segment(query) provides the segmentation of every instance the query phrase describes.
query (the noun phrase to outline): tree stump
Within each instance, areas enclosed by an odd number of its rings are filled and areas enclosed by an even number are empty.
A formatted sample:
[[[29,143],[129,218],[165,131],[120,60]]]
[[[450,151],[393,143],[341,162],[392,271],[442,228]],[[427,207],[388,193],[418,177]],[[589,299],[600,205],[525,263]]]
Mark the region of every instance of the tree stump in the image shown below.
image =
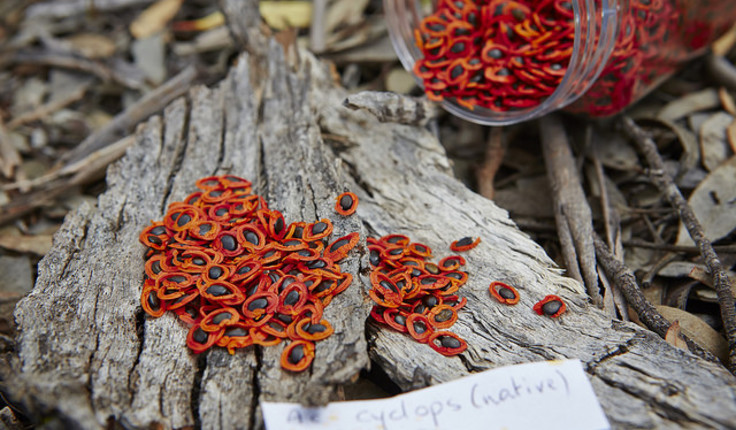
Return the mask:
[[[9,388],[34,413],[51,414],[74,428],[96,429],[119,424],[125,428],[261,428],[259,402],[263,400],[319,404],[338,398],[338,392],[373,362],[405,391],[500,366],[540,360],[580,358],[606,414],[615,428],[736,428],[736,393],[734,379],[724,368],[671,346],[652,333],[627,322],[612,321],[589,303],[582,286],[564,276],[539,246],[518,230],[502,208],[472,192],[451,176],[450,163],[436,138],[421,126],[382,122],[367,112],[344,107],[348,94],[335,83],[329,67],[309,54],[264,38],[262,45],[240,56],[226,79],[212,88],[198,87],[138,128],[134,147],[107,172],[108,188],[95,207],[86,205],[69,215],[56,237],[52,251],[41,261],[35,290],[17,306],[18,337]],[[270,206],[283,212],[288,222],[329,217],[335,222],[335,233],[360,231],[361,243],[340,268],[354,276],[353,285],[324,310],[336,333],[318,345],[312,369],[299,375],[283,371],[278,362],[282,347],[248,347],[231,355],[219,348],[195,357],[185,346],[186,327],[169,314],[153,320],[139,307],[145,250],[137,238],[143,227],[163,216],[168,204],[189,195],[199,177],[228,173],[248,178]],[[469,343],[466,353],[448,359],[406,336],[366,321],[372,305],[367,295],[369,266],[364,238],[399,232],[433,247],[437,256],[449,255],[448,243],[464,236],[481,236],[481,245],[465,255],[469,280],[459,293],[469,300],[453,329]],[[547,294],[557,294],[568,302],[568,313],[555,320],[534,314],[531,306]],[[499,305],[488,294],[488,284],[496,279],[512,284],[521,292],[521,303],[511,307]],[[336,217],[333,210],[336,195],[345,190],[353,191],[362,199],[356,216]]]

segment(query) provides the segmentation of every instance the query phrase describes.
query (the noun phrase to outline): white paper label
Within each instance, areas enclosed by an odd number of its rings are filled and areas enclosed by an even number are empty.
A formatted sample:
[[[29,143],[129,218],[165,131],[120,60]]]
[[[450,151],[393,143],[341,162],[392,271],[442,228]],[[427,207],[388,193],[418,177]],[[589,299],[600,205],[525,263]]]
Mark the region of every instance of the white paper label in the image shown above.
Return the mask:
[[[538,430],[602,430],[610,427],[579,360],[565,360],[524,364],[495,369],[471,375],[457,380],[384,399],[338,402],[319,408],[305,408],[297,404],[261,402],[266,428],[270,430],[332,429],[339,430],[493,430],[531,429]]]

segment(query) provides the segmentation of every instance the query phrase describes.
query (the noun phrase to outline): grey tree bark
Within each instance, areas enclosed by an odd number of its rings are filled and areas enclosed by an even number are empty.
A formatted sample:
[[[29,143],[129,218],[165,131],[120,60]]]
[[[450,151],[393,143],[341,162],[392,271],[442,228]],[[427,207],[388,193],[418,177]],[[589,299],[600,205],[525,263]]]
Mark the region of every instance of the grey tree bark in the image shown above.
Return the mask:
[[[198,87],[138,128],[134,147],[108,171],[108,188],[94,207],[86,205],[68,216],[55,238],[53,249],[40,264],[36,288],[16,308],[18,335],[12,373],[6,376],[11,392],[36,413],[51,414],[74,428],[96,429],[118,424],[126,428],[262,428],[259,401],[274,400],[320,404],[333,399],[373,360],[403,391],[444,382],[472,373],[514,363],[577,357],[583,362],[602,407],[615,428],[736,428],[736,383],[726,369],[668,345],[657,336],[634,325],[611,320],[587,301],[582,285],[565,277],[541,248],[516,228],[504,210],[472,192],[451,176],[450,164],[438,140],[422,126],[383,122],[359,108],[371,101],[345,102],[348,94],[334,82],[328,66],[309,55],[267,39],[261,49],[240,56],[226,79],[212,88]],[[341,268],[354,276],[354,284],[325,309],[336,334],[319,344],[311,371],[296,375],[282,371],[278,363],[281,347],[247,348],[231,355],[220,349],[196,357],[184,346],[186,328],[169,314],[155,320],[145,316],[138,302],[143,278],[144,249],[137,239],[142,228],[165,213],[167,205],[188,195],[199,177],[230,172],[253,180],[255,189],[290,221],[330,217],[337,232],[360,231],[362,243]],[[401,334],[366,322],[372,304],[367,296],[369,266],[364,239],[399,232],[433,247],[437,256],[449,255],[448,243],[463,236],[481,236],[481,245],[465,255],[470,276],[460,293],[469,300],[453,329],[469,343],[467,352],[448,359]],[[530,307],[547,294],[557,294],[568,302],[569,311],[557,320],[537,316]],[[488,294],[488,284],[497,279],[518,287],[522,301],[514,307],[499,306]],[[333,216],[334,198],[345,189],[355,192],[362,200],[356,215],[346,218]]]

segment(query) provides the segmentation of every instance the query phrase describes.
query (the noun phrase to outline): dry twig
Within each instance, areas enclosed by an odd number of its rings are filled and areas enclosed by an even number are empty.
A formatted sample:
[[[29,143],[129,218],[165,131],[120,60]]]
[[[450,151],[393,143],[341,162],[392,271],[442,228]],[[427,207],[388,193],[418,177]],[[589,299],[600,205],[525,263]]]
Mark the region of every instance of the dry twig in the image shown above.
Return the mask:
[[[736,312],[734,298],[731,293],[729,279],[721,263],[710,242],[705,236],[704,231],[692,210],[671,177],[667,174],[661,157],[653,140],[628,117],[624,117],[622,122],[624,129],[628,135],[635,143],[649,165],[649,175],[652,181],[665,196],[672,206],[676,209],[681,220],[699,249],[702,257],[714,281],[714,287],[716,291],[722,319],[729,346],[729,369],[732,373],[736,373]]]
[[[479,194],[489,199],[493,199],[495,194],[494,178],[503,161],[507,146],[507,142],[504,136],[503,128],[498,127],[491,128],[487,143],[484,159],[476,174]]]
[[[98,150],[118,139],[129,132],[132,127],[157,112],[161,110],[173,100],[187,92],[191,84],[197,76],[197,71],[193,66],[189,66],[160,86],[146,95],[117,116],[102,128],[89,136],[76,147],[62,157],[61,163],[68,165],[81,160]]]
[[[580,272],[589,295],[596,306],[601,306],[602,300],[599,291],[595,259],[595,249],[591,239],[593,234],[592,217],[578,174],[566,134],[558,116],[548,116],[540,119],[543,152],[554,200],[554,210],[564,256],[567,267],[574,278],[579,261]]]

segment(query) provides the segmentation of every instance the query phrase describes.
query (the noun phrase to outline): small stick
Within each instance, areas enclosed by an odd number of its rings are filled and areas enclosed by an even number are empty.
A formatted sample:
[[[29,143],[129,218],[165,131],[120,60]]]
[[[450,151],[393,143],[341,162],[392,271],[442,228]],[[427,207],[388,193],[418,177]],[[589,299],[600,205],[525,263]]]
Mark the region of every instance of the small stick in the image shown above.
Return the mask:
[[[476,172],[479,194],[487,198],[493,200],[495,193],[494,180],[495,176],[503,161],[507,146],[506,140],[504,136],[503,128],[499,127],[492,127],[489,134],[484,159],[482,164]]]
[[[2,63],[8,62],[14,64],[29,64],[56,67],[85,72],[96,76],[105,82],[114,82],[124,87],[137,90],[143,88],[144,82],[136,77],[126,74],[118,72],[115,68],[109,67],[101,62],[65,53],[54,52],[42,50],[34,49],[28,50],[18,51],[5,58]]]
[[[649,175],[652,181],[666,197],[672,206],[676,209],[681,220],[687,229],[691,237],[699,249],[700,253],[714,280],[714,287],[716,291],[722,319],[729,346],[729,370],[736,375],[736,312],[734,298],[731,293],[730,282],[721,262],[710,242],[705,236],[703,229],[693,211],[689,206],[670,176],[666,172],[662,159],[653,140],[628,117],[624,117],[622,123],[625,131],[636,144],[639,150],[644,156],[649,166]]]
[[[699,248],[696,246],[686,246],[666,244],[648,242],[636,239],[631,239],[623,242],[624,246],[643,248],[668,251],[690,253],[699,253]],[[736,253],[736,245],[714,245],[713,249],[721,254],[732,254]]]
[[[326,48],[325,21],[325,14],[327,6],[327,0],[314,0],[313,2],[312,14],[312,18],[309,35],[310,39],[310,48],[313,52],[318,54],[323,52]]]
[[[585,197],[566,134],[559,117],[555,116],[545,116],[540,121],[540,127],[543,152],[554,200],[556,222],[560,231],[569,230],[580,267],[585,286],[592,301],[597,306],[602,306],[602,299],[600,295],[596,270],[595,249],[591,239],[593,235],[592,216],[590,208]],[[568,248],[570,255],[566,256],[566,261],[572,264],[569,269],[577,264]],[[561,233],[560,239],[564,249],[564,237]]]
[[[79,88],[65,97],[60,99],[49,102],[38,107],[29,112],[25,113],[14,118],[7,123],[7,128],[12,130],[23,124],[41,119],[81,99],[89,88],[90,84],[86,83],[79,86]]]
[[[9,136],[4,125],[0,122],[0,174],[6,178],[11,179],[15,179],[15,174],[22,161],[21,157],[17,150],[12,144]]]
[[[103,127],[86,138],[76,147],[61,158],[61,163],[68,165],[81,160],[92,153],[113,142],[129,132],[132,127],[162,109],[176,98],[186,93],[197,76],[197,71],[193,66],[189,66],[154,90],[147,94],[108,123]]]

